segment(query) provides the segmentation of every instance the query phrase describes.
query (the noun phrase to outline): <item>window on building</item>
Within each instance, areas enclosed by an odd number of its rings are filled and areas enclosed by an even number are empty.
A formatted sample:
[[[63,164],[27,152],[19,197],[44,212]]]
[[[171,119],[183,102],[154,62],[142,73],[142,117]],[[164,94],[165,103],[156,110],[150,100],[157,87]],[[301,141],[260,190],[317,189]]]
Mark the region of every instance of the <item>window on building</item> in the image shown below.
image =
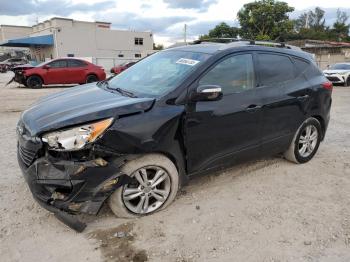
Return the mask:
[[[58,60],[54,61],[48,64],[51,68],[60,68],[67,67],[67,61],[65,60]]]
[[[263,85],[267,85],[275,83],[279,83],[288,81],[294,78],[294,67],[289,57],[281,55],[271,54],[258,54],[259,63],[259,67],[260,67],[259,71],[261,83]]]
[[[135,58],[141,58],[141,54],[135,54]]]
[[[200,80],[199,85],[219,85],[222,89],[223,94],[228,94],[239,93],[251,89],[255,87],[255,76],[254,72],[253,59],[251,54],[244,54],[232,56],[220,62],[213,68]]]
[[[135,38],[135,45],[143,45],[143,38]]]
[[[122,57],[121,58],[125,56],[122,54],[118,54],[118,57]]]
[[[68,60],[68,67],[82,67],[86,66],[86,63],[80,60],[76,60],[70,59],[72,60]]]

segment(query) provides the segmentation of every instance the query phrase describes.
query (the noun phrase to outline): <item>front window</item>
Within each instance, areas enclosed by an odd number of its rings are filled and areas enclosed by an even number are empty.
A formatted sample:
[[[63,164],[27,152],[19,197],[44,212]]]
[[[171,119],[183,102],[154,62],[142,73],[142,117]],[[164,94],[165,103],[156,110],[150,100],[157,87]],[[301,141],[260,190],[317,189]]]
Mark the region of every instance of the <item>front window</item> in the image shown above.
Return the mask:
[[[204,61],[210,57],[210,54],[182,51],[162,51],[144,59],[134,65],[127,70],[111,79],[109,83],[109,88],[114,89],[120,88],[136,95],[137,96],[154,97],[158,97],[168,93],[180,85],[182,81]]]
[[[213,68],[199,81],[199,85],[219,85],[222,89],[223,94],[227,95],[228,94],[239,93],[251,89],[255,87],[255,78],[253,62],[253,58],[251,54],[243,54],[241,55],[235,55],[225,59],[219,63]]]
[[[332,68],[329,69],[336,70],[350,70],[350,64],[336,64],[330,67]]]

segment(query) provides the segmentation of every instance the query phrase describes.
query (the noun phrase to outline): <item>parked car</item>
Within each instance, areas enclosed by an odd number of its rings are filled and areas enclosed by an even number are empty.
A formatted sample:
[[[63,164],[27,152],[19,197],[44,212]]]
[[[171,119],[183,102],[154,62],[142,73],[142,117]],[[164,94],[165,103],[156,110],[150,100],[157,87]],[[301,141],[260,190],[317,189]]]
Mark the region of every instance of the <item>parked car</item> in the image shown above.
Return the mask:
[[[328,80],[335,84],[342,84],[345,86],[350,86],[350,63],[338,63],[333,65],[328,69],[323,71]]]
[[[0,63],[0,71],[1,73],[5,73],[10,70],[14,67],[20,65],[28,63],[28,61],[26,59],[22,58],[10,58],[5,60],[1,62]]]
[[[124,63],[120,65],[114,67],[109,71],[113,74],[120,74],[121,72],[134,65],[137,62],[128,62]]]
[[[14,81],[31,88],[40,88],[44,85],[61,84],[82,84],[95,82],[105,80],[106,75],[102,67],[98,66],[86,61],[74,58],[60,58],[45,62],[34,66],[30,64],[15,67],[13,70],[15,72]]]
[[[43,98],[22,114],[17,127],[18,137],[18,161],[35,199],[43,206],[54,213],[62,221],[78,231],[83,230],[84,224],[68,214],[86,213],[97,214],[106,199],[115,216],[127,218],[147,215],[167,207],[174,199],[180,187],[193,175],[202,174],[227,167],[245,160],[282,153],[285,158],[296,163],[306,163],[313,158],[325,136],[330,116],[332,85],[317,67],[309,54],[280,46],[279,48],[262,46],[259,42],[242,42],[229,44],[199,44],[164,50],[142,60],[121,74],[111,79],[74,88]]]

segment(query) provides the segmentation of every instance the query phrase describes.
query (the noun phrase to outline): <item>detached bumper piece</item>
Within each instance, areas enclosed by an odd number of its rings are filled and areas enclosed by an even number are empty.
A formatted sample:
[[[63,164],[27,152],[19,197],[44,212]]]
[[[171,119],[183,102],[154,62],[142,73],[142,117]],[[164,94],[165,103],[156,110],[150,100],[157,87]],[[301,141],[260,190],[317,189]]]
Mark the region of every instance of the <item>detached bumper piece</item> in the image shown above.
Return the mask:
[[[34,138],[27,138],[24,136],[19,136],[17,156],[19,164],[35,200],[44,208],[54,213],[57,218],[65,224],[78,232],[83,231],[86,225],[78,220],[75,215],[80,213],[97,214],[105,200],[119,187],[130,182],[131,178],[121,173],[118,165],[114,164],[112,157],[96,157],[91,160],[79,161],[75,160],[68,161],[55,158],[43,150],[42,142],[38,139]]]

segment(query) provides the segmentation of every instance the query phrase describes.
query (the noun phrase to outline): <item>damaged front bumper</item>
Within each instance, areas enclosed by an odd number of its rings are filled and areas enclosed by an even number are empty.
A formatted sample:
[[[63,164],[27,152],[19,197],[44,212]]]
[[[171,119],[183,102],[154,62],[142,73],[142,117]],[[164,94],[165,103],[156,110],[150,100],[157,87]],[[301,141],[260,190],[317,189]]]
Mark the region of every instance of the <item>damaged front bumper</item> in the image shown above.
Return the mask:
[[[96,157],[90,160],[79,161],[69,160],[62,160],[54,157],[47,153],[43,153],[42,142],[37,139],[28,140],[20,136],[18,146],[18,162],[35,200],[42,206],[55,214],[57,218],[72,228],[80,232],[86,227],[72,215],[82,213],[93,214],[97,214],[105,200],[119,187],[130,182],[130,177],[121,173],[120,168],[121,164],[112,157]]]

